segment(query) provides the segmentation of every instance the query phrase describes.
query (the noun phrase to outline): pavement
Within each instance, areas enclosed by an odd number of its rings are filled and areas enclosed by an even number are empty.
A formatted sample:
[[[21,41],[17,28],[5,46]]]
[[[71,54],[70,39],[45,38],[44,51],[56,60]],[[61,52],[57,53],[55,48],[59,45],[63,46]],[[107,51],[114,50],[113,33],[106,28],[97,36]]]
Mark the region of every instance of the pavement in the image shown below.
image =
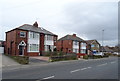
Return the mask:
[[[22,68],[6,71],[7,70],[3,70],[3,79],[38,79],[38,81],[46,79],[118,79],[119,75],[118,77],[118,58],[116,57],[111,57],[107,58],[98,59],[94,60],[96,59],[88,60],[83,60],[69,61],[65,61],[49,63],[39,65],[31,66],[26,66],[26,68]]]
[[[5,68],[3,67],[15,66],[19,66],[21,65],[9,57],[2,54],[2,67]],[[1,55],[1,54],[0,53],[0,55]]]

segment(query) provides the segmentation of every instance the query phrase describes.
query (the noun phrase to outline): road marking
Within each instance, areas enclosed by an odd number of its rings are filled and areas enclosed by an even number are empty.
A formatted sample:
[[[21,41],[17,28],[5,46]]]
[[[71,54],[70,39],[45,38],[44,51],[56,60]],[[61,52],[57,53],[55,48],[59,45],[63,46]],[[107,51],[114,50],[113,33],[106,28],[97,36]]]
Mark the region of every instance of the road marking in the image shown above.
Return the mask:
[[[71,71],[71,73],[76,72],[81,70],[79,69]]]
[[[93,67],[87,67],[89,69]]]
[[[114,61],[112,62],[110,63],[112,64],[116,62]]]
[[[48,79],[56,77],[54,76],[50,76],[48,77],[42,79]]]
[[[84,70],[88,68],[83,68],[80,70]]]
[[[72,73],[82,70],[89,69],[93,67],[86,67],[88,68],[77,69],[69,72]]]
[[[102,64],[98,65],[99,66],[103,66],[108,64],[106,63]]]

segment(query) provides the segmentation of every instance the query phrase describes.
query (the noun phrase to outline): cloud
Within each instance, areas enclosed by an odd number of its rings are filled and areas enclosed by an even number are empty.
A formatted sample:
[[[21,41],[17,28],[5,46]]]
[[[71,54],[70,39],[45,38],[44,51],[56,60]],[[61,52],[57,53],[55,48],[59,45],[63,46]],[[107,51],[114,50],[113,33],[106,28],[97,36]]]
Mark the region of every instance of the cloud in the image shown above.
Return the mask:
[[[65,22],[59,24],[59,25],[68,31],[75,32],[82,36],[83,35],[89,39],[98,39],[96,40],[101,41],[102,39],[102,32],[103,28],[105,30],[104,33],[104,40],[106,41],[110,41],[118,39],[118,18],[117,5],[118,7],[117,3],[107,2],[93,2],[89,3],[91,2],[87,3],[74,3],[66,5],[66,9],[65,7],[64,12],[66,20],[63,20],[66,22],[67,20],[67,23],[63,23]],[[106,44],[108,44],[107,42]],[[117,44],[117,41],[116,42]],[[110,45],[110,42],[109,43]]]
[[[117,2],[80,2],[80,0],[63,0],[65,1],[57,0],[25,0],[24,2],[20,0],[16,0],[8,1],[10,0],[5,0],[0,3],[1,10],[2,12],[0,20],[2,18],[0,25],[0,27],[2,30],[0,29],[0,31],[2,35],[0,38],[5,40],[5,32],[21,25],[26,24],[32,24],[37,20],[39,24],[39,26],[41,26],[46,29],[58,35],[59,37],[59,38],[64,36],[67,34],[71,34],[76,33],[78,37],[79,36],[84,39],[96,39],[101,42],[102,36],[102,30],[103,28],[105,30],[104,35],[104,40],[107,41],[106,44],[111,45],[111,41],[116,41],[112,45],[116,45],[114,44],[117,43],[118,30],[117,7]],[[112,0],[114,1],[116,0]]]

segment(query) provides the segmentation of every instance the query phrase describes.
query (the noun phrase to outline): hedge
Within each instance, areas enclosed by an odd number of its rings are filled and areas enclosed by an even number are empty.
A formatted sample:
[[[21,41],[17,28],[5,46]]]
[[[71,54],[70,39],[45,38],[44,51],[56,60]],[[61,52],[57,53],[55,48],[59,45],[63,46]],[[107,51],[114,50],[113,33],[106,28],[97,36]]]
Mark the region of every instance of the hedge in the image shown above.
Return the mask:
[[[73,55],[70,56],[69,54],[69,56],[67,55],[63,56],[54,56],[50,57],[50,60],[51,62],[58,61],[71,60],[77,60],[77,56]]]

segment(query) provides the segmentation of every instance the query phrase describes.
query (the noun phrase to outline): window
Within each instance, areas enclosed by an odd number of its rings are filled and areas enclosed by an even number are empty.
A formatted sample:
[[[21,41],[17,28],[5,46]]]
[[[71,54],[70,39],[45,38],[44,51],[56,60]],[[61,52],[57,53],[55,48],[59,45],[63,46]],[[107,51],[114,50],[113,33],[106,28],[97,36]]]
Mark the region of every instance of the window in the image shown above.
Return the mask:
[[[86,49],[86,43],[81,43],[81,49]]]
[[[86,49],[81,49],[81,53],[86,53]]]
[[[39,33],[31,32],[30,33],[30,38],[37,39],[39,38]]]
[[[49,35],[45,35],[45,39],[48,40],[53,40],[53,36]]]
[[[45,45],[45,51],[53,51],[53,46],[51,45]]]
[[[78,45],[79,43],[80,42],[74,41],[74,45]]]
[[[79,53],[78,49],[73,49],[73,52],[78,53]]]
[[[26,37],[26,32],[20,32],[20,37]]]
[[[92,43],[91,47],[95,47],[94,43],[93,45]]]
[[[29,52],[39,52],[39,45],[37,44],[29,44]]]

